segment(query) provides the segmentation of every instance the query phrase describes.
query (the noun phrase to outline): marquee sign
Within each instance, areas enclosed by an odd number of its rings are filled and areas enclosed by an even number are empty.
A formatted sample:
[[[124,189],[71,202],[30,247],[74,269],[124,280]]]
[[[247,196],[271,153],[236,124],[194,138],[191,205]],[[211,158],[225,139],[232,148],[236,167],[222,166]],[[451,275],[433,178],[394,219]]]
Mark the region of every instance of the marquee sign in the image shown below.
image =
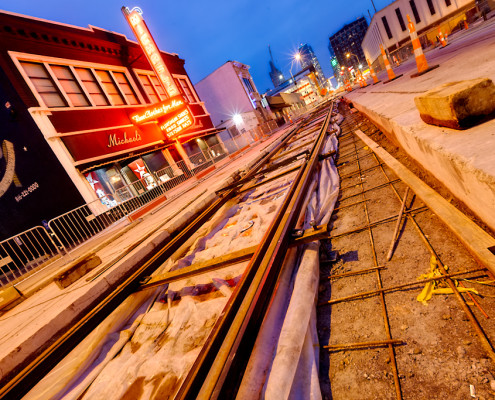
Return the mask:
[[[126,7],[122,7],[122,11],[146,55],[151,65],[167,94],[171,97],[181,94],[180,93],[169,71],[164,62],[153,38],[147,27],[143,18],[142,17],[142,11],[138,8],[130,10]]]
[[[132,122],[136,124],[141,124],[167,115],[180,109],[184,109],[186,106],[185,102],[182,96],[179,95],[168,99],[158,103],[156,103],[144,109],[134,113],[129,116]]]
[[[164,121],[160,126],[160,128],[165,134],[169,139],[177,135],[193,125],[194,122],[193,117],[188,108],[185,109],[176,113],[171,117]]]
[[[161,131],[165,134],[168,139],[171,139],[194,125],[194,116],[187,105],[182,96],[177,96],[152,105],[130,115],[130,118],[135,125],[140,125],[150,121],[154,121],[158,122]]]

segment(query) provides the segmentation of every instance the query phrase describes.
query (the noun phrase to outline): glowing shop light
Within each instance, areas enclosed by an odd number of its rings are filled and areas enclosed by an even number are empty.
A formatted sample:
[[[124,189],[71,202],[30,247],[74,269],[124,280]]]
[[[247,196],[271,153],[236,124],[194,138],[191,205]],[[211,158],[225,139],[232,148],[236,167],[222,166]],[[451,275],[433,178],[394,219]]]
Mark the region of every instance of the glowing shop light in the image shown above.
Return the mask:
[[[232,118],[234,123],[236,124],[234,125],[239,125],[243,123],[243,119],[241,115],[239,114],[234,114]]]

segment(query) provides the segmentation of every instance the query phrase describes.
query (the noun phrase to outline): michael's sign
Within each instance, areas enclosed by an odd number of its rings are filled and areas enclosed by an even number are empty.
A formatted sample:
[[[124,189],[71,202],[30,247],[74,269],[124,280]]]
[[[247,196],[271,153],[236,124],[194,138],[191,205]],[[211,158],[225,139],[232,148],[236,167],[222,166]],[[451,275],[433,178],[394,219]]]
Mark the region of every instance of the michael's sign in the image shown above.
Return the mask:
[[[132,143],[138,142],[142,140],[141,136],[138,131],[134,131],[134,135],[127,135],[127,132],[124,131],[123,134],[116,134],[118,133],[109,134],[108,139],[108,143],[107,147],[113,147],[122,145]]]
[[[69,135],[63,135],[61,139],[73,157],[74,161],[79,162],[90,159],[101,158],[105,156],[112,156],[116,153],[121,153],[127,151],[131,152],[135,149],[142,149],[148,146],[153,146],[164,143],[164,139],[163,134],[156,124],[146,124],[141,126],[111,129],[107,130],[90,131],[82,134]]]

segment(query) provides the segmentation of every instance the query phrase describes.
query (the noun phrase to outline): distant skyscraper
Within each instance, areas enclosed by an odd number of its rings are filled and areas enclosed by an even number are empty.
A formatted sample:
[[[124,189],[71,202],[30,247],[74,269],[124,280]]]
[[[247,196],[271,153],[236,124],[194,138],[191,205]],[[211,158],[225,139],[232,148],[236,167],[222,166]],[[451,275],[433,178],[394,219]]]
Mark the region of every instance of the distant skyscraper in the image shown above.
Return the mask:
[[[367,30],[368,26],[366,19],[364,17],[360,17],[355,21],[346,25],[336,33],[329,38],[329,48],[331,56],[334,54],[339,64],[344,66],[357,68],[359,64],[366,66],[367,64],[361,45]],[[351,54],[349,58],[346,57],[347,52]]]
[[[316,55],[315,55],[311,46],[307,44],[301,44],[298,51],[301,56],[301,68],[305,68],[311,65],[313,66],[317,74],[318,81],[323,85],[325,82],[325,77]]]
[[[270,46],[267,47],[269,47],[270,59],[269,63],[270,67],[270,77],[275,88],[279,86],[285,79],[282,73],[275,65],[272,54]]]
[[[343,82],[341,72],[341,67],[334,53],[333,49],[331,45],[328,46],[328,47],[330,54],[330,59],[331,65],[333,72],[334,78],[337,82],[340,86]]]

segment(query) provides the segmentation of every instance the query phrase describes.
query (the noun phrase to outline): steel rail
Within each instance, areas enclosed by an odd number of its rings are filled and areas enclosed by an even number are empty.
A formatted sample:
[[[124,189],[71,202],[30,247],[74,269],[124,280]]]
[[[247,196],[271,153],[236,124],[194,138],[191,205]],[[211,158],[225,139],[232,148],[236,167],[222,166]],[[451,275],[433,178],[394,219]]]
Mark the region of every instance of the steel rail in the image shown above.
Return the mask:
[[[248,265],[242,280],[227,303],[221,316],[215,325],[197,359],[174,399],[199,399],[234,398],[253,347],[262,321],[273,294],[289,244],[292,231],[296,223],[309,186],[318,162],[318,156],[324,143],[333,108],[331,105],[322,125],[318,139],[310,154],[309,160],[302,165],[293,182],[280,208]],[[322,109],[316,110],[313,116],[321,117]]]
[[[216,201],[205,209],[167,242],[163,247],[143,260],[142,265],[130,275],[123,278],[115,288],[106,293],[105,298],[98,303],[70,328],[38,355],[29,361],[27,365],[3,378],[0,384],[0,399],[18,399],[28,392],[35,384],[65,356],[93,329],[107,316],[128,296],[137,290],[142,279],[153,271],[169,257],[216,212],[230,199],[236,194],[236,188],[234,187],[221,193]],[[287,143],[302,126],[298,126],[289,132],[281,142],[258,161],[242,179],[247,182],[254,177],[257,171]],[[302,125],[311,117],[307,117],[298,124]]]
[[[7,376],[5,381],[0,382],[0,399],[18,399],[24,395],[76,345],[126,298],[137,289],[142,278],[155,269],[169,257],[202,225],[224,204],[229,200],[234,193],[233,189],[219,198],[183,229],[163,247],[143,261],[141,267],[135,270],[131,275],[124,278],[114,289],[107,293],[106,297],[90,310],[60,337],[13,376]]]
[[[142,279],[148,275],[176,251],[185,241],[235,194],[235,187],[219,194],[219,198],[183,229],[163,247],[143,261],[142,265],[129,276],[124,278],[118,285],[107,293],[104,298],[71,327],[26,365],[3,378],[0,382],[0,400],[17,399],[25,394],[77,344],[124,300],[128,296],[137,290]],[[277,153],[299,128],[295,127],[287,135],[278,146],[260,160],[254,168],[260,169],[272,155]],[[255,175],[252,168],[245,177]]]

